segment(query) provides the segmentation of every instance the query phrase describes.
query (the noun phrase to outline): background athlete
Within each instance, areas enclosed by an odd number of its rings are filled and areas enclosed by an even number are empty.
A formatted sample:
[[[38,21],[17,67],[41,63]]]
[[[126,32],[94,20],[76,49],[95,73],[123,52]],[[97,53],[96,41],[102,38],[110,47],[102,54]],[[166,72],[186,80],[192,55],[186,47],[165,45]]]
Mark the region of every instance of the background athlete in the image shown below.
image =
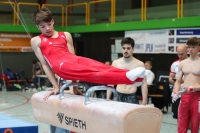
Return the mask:
[[[184,44],[179,44],[177,47],[177,54],[179,58],[179,59],[173,62],[170,68],[169,82],[174,85],[175,82],[177,77],[178,71],[178,69],[179,63],[188,57],[187,54],[187,46]],[[172,102],[172,112],[173,118],[178,119],[178,110],[180,99],[179,97],[175,102]],[[183,83],[184,80],[182,78],[181,84],[184,84]],[[173,88],[172,95],[173,96],[174,94],[174,90]],[[180,90],[182,90],[182,88],[180,84]]]
[[[144,69],[144,63],[141,61],[133,57],[133,55],[134,47],[135,43],[133,39],[129,37],[125,37],[127,38],[122,39],[121,44],[122,49],[123,57],[113,61],[112,66],[114,66],[118,68],[131,70],[132,69],[139,67],[143,67]],[[118,84],[116,88],[116,89],[118,93],[118,101],[123,102],[138,104],[139,104],[139,101],[136,94],[137,88],[137,86],[124,84]],[[147,101],[147,96],[148,92],[146,78],[144,78],[142,82],[138,83],[141,85],[142,97],[143,97],[142,104],[145,105],[146,105]],[[111,91],[107,90],[107,99],[110,99]]]
[[[195,37],[193,37],[188,39],[187,43],[188,49],[190,56],[186,59],[180,62],[179,66],[177,79],[174,85],[174,89],[175,96],[176,96],[180,89],[180,85],[182,82],[183,75],[184,77],[184,81],[182,89],[183,89],[183,94],[182,94],[178,112],[178,133],[187,133],[188,128],[189,124],[189,121],[191,121],[191,132],[194,133],[198,133],[199,131],[200,110],[200,83],[200,58],[198,54],[199,49],[200,51],[200,46],[199,39]]]

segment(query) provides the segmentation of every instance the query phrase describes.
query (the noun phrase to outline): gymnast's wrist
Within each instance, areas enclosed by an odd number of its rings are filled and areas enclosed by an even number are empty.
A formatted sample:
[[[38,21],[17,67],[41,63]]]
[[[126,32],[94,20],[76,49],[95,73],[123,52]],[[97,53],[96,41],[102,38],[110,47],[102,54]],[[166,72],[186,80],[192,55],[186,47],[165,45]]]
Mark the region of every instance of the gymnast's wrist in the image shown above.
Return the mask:
[[[148,100],[148,98],[144,98],[143,101],[143,102],[147,102]]]
[[[53,87],[54,90],[60,91],[60,88],[58,87]]]

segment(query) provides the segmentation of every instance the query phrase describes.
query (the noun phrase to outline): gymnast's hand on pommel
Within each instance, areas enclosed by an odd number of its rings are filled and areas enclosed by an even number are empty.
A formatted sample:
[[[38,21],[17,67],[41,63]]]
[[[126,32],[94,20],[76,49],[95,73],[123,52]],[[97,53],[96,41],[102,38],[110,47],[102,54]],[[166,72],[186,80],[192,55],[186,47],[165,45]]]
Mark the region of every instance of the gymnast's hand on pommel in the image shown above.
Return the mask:
[[[56,88],[53,88],[55,89],[51,91],[47,93],[46,93],[43,99],[46,100],[52,95],[60,94],[59,93],[60,90]]]

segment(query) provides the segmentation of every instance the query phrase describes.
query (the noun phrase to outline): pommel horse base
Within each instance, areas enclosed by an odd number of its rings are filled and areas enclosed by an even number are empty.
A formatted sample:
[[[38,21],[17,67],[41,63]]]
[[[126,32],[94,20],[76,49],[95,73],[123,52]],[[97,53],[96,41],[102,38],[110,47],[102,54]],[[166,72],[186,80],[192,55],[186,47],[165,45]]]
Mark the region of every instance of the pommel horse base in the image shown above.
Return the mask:
[[[55,132],[51,130],[52,133],[69,133],[64,131],[67,130],[73,131],[79,133],[159,133],[162,121],[162,112],[158,109],[154,107],[125,103],[113,101],[102,99],[93,98],[89,98],[91,92],[97,90],[106,90],[108,89],[114,92],[114,96],[117,96],[116,90],[109,87],[102,86],[98,86],[92,87],[87,91],[85,96],[72,95],[63,93],[65,88],[71,86],[83,86],[85,85],[72,83],[63,85],[60,91],[60,95],[54,95],[50,96],[48,100],[43,100],[44,95],[48,92],[43,92],[35,93],[32,97],[32,105],[35,119],[42,122],[58,127]],[[86,88],[89,86],[85,86]]]

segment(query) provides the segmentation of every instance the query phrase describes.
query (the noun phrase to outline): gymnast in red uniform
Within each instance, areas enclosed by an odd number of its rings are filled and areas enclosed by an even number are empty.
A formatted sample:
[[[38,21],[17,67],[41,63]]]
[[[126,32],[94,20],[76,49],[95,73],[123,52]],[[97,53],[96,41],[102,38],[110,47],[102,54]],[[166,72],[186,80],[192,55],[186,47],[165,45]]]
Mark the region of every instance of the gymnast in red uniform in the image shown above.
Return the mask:
[[[74,51],[72,38],[70,33],[66,32],[59,32],[55,31],[53,26],[54,22],[51,12],[47,8],[43,7],[35,12],[33,15],[33,20],[37,27],[42,33],[42,34],[31,39],[31,43],[33,50],[40,61],[47,76],[50,81],[54,87],[54,90],[48,93],[45,97],[46,100],[50,95],[59,93],[59,87],[57,83],[55,77],[55,73],[59,76],[64,79],[73,80],[78,80],[95,83],[100,84],[135,84],[142,83],[143,79],[148,72],[142,67],[131,70],[119,69],[112,66],[104,65],[106,64],[91,59],[74,55]]]

